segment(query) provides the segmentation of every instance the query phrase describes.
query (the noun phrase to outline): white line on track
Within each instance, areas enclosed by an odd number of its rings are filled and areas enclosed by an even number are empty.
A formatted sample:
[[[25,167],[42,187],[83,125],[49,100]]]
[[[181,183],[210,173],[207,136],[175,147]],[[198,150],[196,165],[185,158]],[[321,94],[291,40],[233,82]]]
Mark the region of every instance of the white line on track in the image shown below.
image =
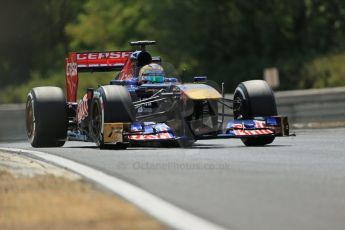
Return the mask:
[[[0,148],[0,150],[18,153],[23,153],[40,158],[66,168],[94,181],[112,191],[140,208],[155,218],[173,228],[186,230],[190,229],[192,230],[196,229],[201,230],[223,230],[224,228],[201,218],[161,199],[146,191],[127,182],[112,176],[106,174],[100,171],[73,161],[55,155],[37,151],[12,148]]]

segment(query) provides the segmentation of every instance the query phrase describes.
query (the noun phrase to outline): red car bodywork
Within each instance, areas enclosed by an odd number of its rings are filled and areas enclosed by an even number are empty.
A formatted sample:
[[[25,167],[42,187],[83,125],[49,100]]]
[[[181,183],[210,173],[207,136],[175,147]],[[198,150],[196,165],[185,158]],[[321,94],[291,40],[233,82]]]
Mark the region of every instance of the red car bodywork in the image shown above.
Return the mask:
[[[132,77],[132,72],[130,56],[132,52],[130,51],[113,51],[111,52],[95,52],[77,53],[75,52],[69,53],[68,57],[65,59],[66,81],[66,86],[67,102],[76,102],[77,97],[78,81],[78,72],[94,71],[95,72],[114,70],[122,70],[118,80],[124,80]]]

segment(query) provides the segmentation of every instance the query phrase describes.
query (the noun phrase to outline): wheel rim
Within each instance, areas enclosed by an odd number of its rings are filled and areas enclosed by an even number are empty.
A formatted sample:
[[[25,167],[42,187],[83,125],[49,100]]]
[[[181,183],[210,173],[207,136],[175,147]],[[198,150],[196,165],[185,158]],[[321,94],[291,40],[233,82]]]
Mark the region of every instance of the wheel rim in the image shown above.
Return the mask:
[[[243,120],[243,111],[242,106],[243,100],[240,96],[236,95],[235,94],[234,101],[233,110],[234,118],[236,119],[240,119],[242,118]]]
[[[26,108],[26,123],[27,137],[28,135],[29,139],[33,139],[32,138],[34,134],[35,126],[34,113],[32,101],[33,100],[29,99],[28,100]]]

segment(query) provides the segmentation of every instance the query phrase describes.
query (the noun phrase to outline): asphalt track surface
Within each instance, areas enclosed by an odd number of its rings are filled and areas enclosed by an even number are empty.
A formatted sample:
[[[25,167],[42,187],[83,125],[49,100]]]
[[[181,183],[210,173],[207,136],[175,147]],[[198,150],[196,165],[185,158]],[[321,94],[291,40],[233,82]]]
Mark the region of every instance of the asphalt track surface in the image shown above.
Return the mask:
[[[244,147],[240,140],[209,140],[199,141],[190,149],[139,147],[124,150],[99,150],[92,144],[80,142],[69,142],[62,148],[41,148],[36,150],[53,154],[87,165],[122,179],[146,190],[181,208],[207,220],[230,229],[345,229],[345,129],[296,130],[297,137],[277,138],[272,145],[264,147]],[[33,149],[25,141],[15,143],[1,143],[0,147],[11,147],[27,149]]]

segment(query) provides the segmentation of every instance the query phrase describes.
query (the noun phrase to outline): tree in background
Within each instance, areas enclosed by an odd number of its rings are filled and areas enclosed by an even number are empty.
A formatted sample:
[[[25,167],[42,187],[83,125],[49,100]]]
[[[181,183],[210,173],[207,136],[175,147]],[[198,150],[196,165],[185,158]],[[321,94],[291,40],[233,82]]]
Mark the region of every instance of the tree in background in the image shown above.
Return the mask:
[[[72,23],[82,8],[82,0],[76,0],[72,1],[64,0],[45,0],[47,1],[33,0],[20,1],[18,0],[4,0],[1,5],[0,12],[0,23],[2,30],[0,38],[0,76],[2,87],[11,84],[16,84],[26,82],[34,73],[46,78],[50,73],[62,68],[64,61],[64,57],[68,49],[68,42],[65,32],[65,27],[67,23]]]
[[[341,63],[345,62],[344,52],[345,30],[345,0],[220,0],[216,1],[206,0],[163,0],[159,1],[149,0],[73,0],[48,0],[43,2],[38,0],[28,0],[23,2],[18,0],[3,0],[0,11],[0,21],[2,32],[0,39],[0,76],[2,87],[19,83],[35,85],[25,82],[34,76],[47,77],[63,71],[64,59],[68,51],[105,50],[130,49],[128,42],[133,40],[150,39],[158,41],[158,46],[150,48],[154,53],[162,56],[165,61],[172,62],[180,71],[185,70],[186,76],[205,75],[214,81],[226,83],[227,92],[231,92],[238,82],[256,78],[262,78],[263,68],[276,67],[280,70],[281,89],[320,87],[345,85],[345,78]],[[25,98],[25,93],[21,93],[17,98]],[[54,79],[63,82],[63,77]],[[35,84],[40,81],[36,77]],[[330,63],[336,62],[337,66]]]
[[[79,15],[77,23],[68,25],[66,29],[72,40],[71,46],[75,49],[118,49],[127,47],[128,41],[139,39],[157,39],[160,45],[156,48],[164,58],[176,64],[180,69],[188,68],[188,74],[206,74],[213,80],[226,82],[229,90],[233,88],[239,81],[255,78],[262,78],[263,68],[274,66],[278,67],[281,73],[283,88],[292,88],[299,84],[303,76],[300,76],[304,63],[335,50],[344,50],[343,44],[345,28],[345,2],[340,0],[325,1],[321,0],[296,0],[292,1],[284,0],[253,0],[249,1],[235,0],[221,0],[216,2],[209,0],[187,0],[183,1],[165,0],[157,2],[152,0],[140,1],[108,0],[104,1],[90,0],[85,4],[85,11]]]

